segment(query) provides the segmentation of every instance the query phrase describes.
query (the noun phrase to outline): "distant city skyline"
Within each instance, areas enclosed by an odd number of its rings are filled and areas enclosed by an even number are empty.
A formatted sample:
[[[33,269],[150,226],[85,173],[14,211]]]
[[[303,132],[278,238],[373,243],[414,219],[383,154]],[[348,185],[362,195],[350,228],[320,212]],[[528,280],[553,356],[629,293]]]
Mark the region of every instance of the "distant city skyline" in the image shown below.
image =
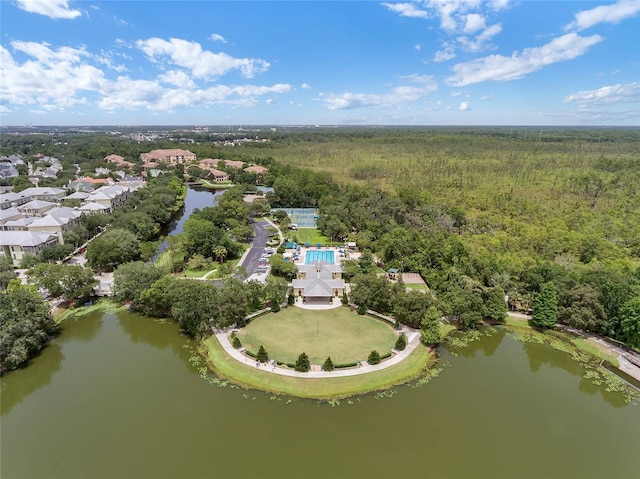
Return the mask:
[[[336,1],[132,1],[0,0],[0,125],[12,125],[387,125],[640,126],[640,0],[598,1],[427,0],[411,2]]]

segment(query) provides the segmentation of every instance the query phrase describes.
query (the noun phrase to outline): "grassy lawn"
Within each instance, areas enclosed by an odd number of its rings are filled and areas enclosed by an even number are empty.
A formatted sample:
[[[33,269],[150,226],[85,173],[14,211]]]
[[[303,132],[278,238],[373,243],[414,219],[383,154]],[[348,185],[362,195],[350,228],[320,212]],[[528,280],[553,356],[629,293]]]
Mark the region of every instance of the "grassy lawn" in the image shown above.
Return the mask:
[[[289,235],[293,237],[297,237],[297,242],[303,245],[308,242],[312,245],[315,245],[319,243],[323,245],[327,245],[330,241],[330,238],[321,234],[317,228],[298,228],[296,232],[290,232]]]
[[[294,363],[301,352],[307,353],[312,364],[322,364],[329,355],[335,363],[344,363],[367,359],[370,352],[375,349],[382,355],[394,347],[398,335],[389,324],[366,316],[361,316],[347,308],[342,308],[320,311],[310,311],[293,307],[284,309],[274,314],[268,314],[257,319],[241,330],[239,334],[242,345],[255,354],[261,344],[265,347],[271,358],[287,363]]]
[[[318,399],[328,399],[341,398],[387,388],[399,384],[405,383],[420,376],[423,371],[431,364],[435,364],[435,359],[426,347],[420,345],[405,360],[394,366],[380,371],[349,377],[314,379],[288,377],[266,372],[244,364],[230,357],[223,349],[215,337],[210,337],[202,343],[204,348],[204,354],[209,358],[209,364],[218,375],[244,387],[257,389],[300,397]]]
[[[414,290],[425,291],[429,291],[429,289],[426,284],[409,283],[405,283],[405,287],[408,289]]]

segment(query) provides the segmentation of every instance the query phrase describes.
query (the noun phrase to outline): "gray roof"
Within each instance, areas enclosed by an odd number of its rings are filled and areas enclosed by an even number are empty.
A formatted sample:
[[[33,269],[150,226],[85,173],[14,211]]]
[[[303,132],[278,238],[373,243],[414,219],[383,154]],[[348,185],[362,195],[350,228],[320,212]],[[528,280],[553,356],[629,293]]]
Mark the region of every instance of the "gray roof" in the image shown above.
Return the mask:
[[[36,246],[47,242],[53,238],[57,238],[56,233],[23,231],[8,231],[1,234],[0,237],[0,246],[19,246],[23,247]]]

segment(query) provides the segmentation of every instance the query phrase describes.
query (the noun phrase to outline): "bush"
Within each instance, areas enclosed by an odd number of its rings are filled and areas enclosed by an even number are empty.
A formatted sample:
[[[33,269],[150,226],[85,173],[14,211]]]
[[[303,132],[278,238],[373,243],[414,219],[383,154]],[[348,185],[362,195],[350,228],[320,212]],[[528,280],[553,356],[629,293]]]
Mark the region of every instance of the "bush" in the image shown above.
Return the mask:
[[[348,363],[344,363],[336,364],[334,365],[335,369],[351,368],[354,367],[358,366],[358,363],[356,362],[352,362]]]
[[[288,306],[293,306],[295,302],[295,298],[292,292],[291,294],[289,294],[287,298],[287,302]]]
[[[343,291],[341,302],[344,305],[348,305],[348,297],[346,291]]]
[[[286,249],[284,245],[280,245],[277,249],[277,253],[279,254],[283,254],[286,250]]]
[[[257,358],[257,355],[254,353],[248,350],[245,351],[247,355],[253,358]]]
[[[392,353],[390,352],[388,352],[386,353],[379,358],[382,360],[386,359],[392,356]]]
[[[362,304],[359,304],[357,308],[357,312],[359,315],[363,315],[367,313],[367,309],[366,305]]]
[[[269,358],[268,354],[265,348],[261,345],[260,345],[256,358],[259,362],[264,363],[268,362]]]
[[[310,369],[310,361],[307,355],[303,351],[299,356],[295,364],[295,370],[301,372],[308,372]]]
[[[277,313],[278,312],[281,310],[281,307],[278,300],[272,300],[271,303],[271,312]]]
[[[380,355],[376,350],[372,350],[370,354],[369,353],[368,362],[369,364],[374,365],[380,363],[381,359]]]
[[[232,339],[232,346],[236,349],[238,349],[242,347],[242,345],[240,339],[236,336],[234,335]]]
[[[407,345],[407,342],[405,333],[401,333],[398,338],[395,344],[395,349],[401,351],[405,349]]]
[[[322,366],[322,369],[325,371],[330,371],[334,370],[334,366],[333,362],[329,356],[325,361]]]

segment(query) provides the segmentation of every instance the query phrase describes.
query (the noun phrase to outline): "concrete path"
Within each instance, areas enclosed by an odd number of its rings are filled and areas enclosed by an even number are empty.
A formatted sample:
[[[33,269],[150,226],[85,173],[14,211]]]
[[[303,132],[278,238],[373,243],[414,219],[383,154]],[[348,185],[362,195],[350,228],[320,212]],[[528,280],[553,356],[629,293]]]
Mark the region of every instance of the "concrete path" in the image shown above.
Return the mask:
[[[273,360],[266,364],[257,363],[255,359],[250,357],[234,348],[229,341],[230,330],[215,330],[214,334],[226,352],[234,359],[242,363],[265,372],[286,376],[311,379],[314,378],[324,378],[353,376],[386,369],[399,363],[411,354],[420,343],[420,335],[419,331],[407,328],[402,330],[407,336],[407,346],[404,351],[399,351],[387,359],[376,365],[367,365],[349,369],[329,371],[320,371],[300,372],[287,368],[277,366]]]

